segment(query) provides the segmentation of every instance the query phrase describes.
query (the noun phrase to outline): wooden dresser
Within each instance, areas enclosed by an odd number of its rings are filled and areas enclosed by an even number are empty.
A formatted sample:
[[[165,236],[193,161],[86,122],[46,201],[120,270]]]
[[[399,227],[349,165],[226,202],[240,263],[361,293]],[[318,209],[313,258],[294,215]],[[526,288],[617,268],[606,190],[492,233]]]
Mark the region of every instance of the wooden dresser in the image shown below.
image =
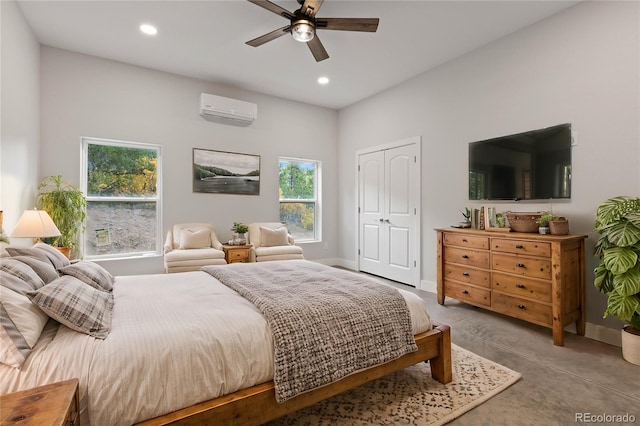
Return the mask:
[[[451,228],[452,229],[436,229],[438,245],[437,283],[438,303],[444,305],[445,297],[449,297],[552,329],[554,345],[564,345],[564,327],[575,321],[577,333],[583,336],[585,331],[585,270],[584,245],[585,235],[544,235],[529,233],[503,233]]]

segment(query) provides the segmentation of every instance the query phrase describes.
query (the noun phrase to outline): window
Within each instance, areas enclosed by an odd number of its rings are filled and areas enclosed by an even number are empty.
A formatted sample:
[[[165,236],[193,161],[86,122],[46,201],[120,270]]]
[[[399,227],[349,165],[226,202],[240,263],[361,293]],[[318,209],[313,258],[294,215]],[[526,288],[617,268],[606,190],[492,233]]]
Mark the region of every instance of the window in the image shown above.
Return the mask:
[[[321,165],[320,161],[283,158],[279,159],[279,187],[280,221],[286,223],[291,234],[297,242],[308,241],[321,241],[320,222],[320,197]]]
[[[84,236],[84,255],[88,258],[107,258],[154,254],[161,254],[162,240],[159,231],[161,227],[161,187],[160,183],[161,169],[161,146],[128,142],[82,138],[82,188],[86,195],[87,203],[87,221]]]

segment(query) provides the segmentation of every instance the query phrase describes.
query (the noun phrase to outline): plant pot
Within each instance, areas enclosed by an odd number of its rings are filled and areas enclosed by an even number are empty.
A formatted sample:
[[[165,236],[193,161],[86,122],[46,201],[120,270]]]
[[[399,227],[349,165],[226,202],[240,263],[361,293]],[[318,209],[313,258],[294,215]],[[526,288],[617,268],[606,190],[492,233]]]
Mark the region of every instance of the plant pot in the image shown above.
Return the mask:
[[[550,233],[550,229],[549,227],[545,227],[541,226],[538,228],[539,234],[548,234]]]
[[[562,218],[559,219],[550,221],[549,226],[551,234],[556,235],[565,235],[569,234],[569,225],[568,220]]]
[[[55,246],[55,248],[63,254],[68,259],[70,259],[71,251],[71,247],[59,247]]]
[[[622,350],[623,358],[627,361],[633,364],[640,366],[640,331],[632,328],[631,326],[626,326],[621,330],[622,338]]]

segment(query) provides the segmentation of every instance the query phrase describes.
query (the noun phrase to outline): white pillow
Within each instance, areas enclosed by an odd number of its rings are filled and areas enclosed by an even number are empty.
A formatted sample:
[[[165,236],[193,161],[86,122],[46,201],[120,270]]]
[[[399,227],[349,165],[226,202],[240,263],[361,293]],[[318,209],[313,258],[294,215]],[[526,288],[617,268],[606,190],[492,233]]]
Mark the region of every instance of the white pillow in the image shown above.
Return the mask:
[[[191,229],[183,228],[180,233],[179,249],[193,249],[206,248],[211,247],[211,240],[210,236],[211,232],[209,228],[199,228]]]
[[[49,317],[25,296],[3,286],[0,291],[0,362],[18,368],[22,366],[38,339]]]
[[[265,227],[261,227],[261,246],[269,247],[272,246],[282,246],[289,245],[288,238],[288,232],[287,227],[283,226],[276,229],[273,229]]]

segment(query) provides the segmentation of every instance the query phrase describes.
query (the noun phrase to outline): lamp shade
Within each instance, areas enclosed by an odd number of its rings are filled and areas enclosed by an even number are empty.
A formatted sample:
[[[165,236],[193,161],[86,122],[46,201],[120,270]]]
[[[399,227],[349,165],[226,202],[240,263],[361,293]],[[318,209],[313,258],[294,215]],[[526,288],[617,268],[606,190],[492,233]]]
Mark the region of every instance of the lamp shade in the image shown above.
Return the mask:
[[[35,210],[25,210],[19,220],[10,237],[21,238],[43,238],[60,236],[61,234],[51,218],[46,211],[33,209]]]

